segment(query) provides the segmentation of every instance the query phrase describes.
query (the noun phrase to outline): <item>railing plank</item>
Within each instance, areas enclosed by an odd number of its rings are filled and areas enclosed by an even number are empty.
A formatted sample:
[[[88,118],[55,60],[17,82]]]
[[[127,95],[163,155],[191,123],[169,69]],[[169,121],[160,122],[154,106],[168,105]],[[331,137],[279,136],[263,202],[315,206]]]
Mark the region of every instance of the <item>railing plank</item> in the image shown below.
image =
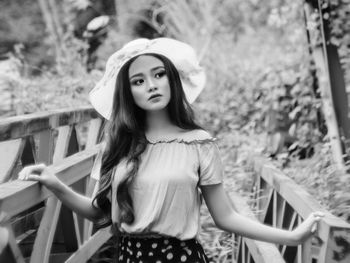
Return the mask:
[[[0,251],[2,251],[8,246],[9,238],[9,234],[8,230],[4,226],[0,226]],[[1,258],[1,253],[0,255],[0,260]]]
[[[6,151],[6,164],[1,166],[1,177],[15,176],[15,172],[22,167],[15,168],[19,158],[23,166],[34,163],[43,162],[52,167],[59,178],[66,184],[79,189],[90,196],[96,182],[89,180],[89,176],[95,156],[99,149],[97,143],[102,121],[94,109],[88,106],[79,108],[59,110],[18,116],[0,120],[0,145],[11,145],[11,157]],[[57,224],[62,213],[60,213],[62,205],[47,189],[36,182],[14,180],[0,185],[0,208],[1,214],[6,214],[7,221],[1,221],[1,226],[8,223],[10,219],[47,199],[43,214],[30,258],[30,262],[41,262],[45,263],[58,258],[57,255],[52,254],[51,250],[54,238],[57,231]],[[0,248],[1,258],[3,255],[8,262],[13,256],[18,258],[14,261],[25,262],[16,241],[6,240],[1,240],[8,249]],[[79,231],[85,230],[84,238],[88,239],[91,234],[91,222],[87,223],[84,230],[81,218],[74,215],[75,232],[80,236]],[[75,125],[84,124],[90,122],[86,139],[78,137],[74,129]],[[79,139],[86,141],[85,150],[81,152],[81,145],[79,145]],[[54,136],[55,130],[59,130],[56,144]],[[98,248],[90,248],[90,253],[95,253]],[[64,242],[68,242],[72,236],[67,236]],[[8,229],[12,232],[12,227],[8,224]],[[59,259],[67,258],[67,254]],[[12,143],[17,141],[17,147]],[[59,160],[69,155],[63,160]],[[79,244],[85,241],[81,240]]]
[[[40,262],[45,263],[49,262],[50,253],[52,246],[52,242],[54,238],[55,233],[61,207],[61,202],[53,196],[48,199],[46,203],[46,207],[35,241],[33,248],[33,252],[31,256],[30,263],[35,263]]]
[[[304,219],[311,213],[315,211],[322,211],[325,213],[325,217],[321,220],[316,234],[321,241],[316,250],[307,243],[303,248],[303,258],[310,259],[305,253],[310,253],[313,258],[318,257],[318,262],[323,263],[350,262],[350,224],[339,218],[333,215],[320,206],[318,202],[308,193],[302,187],[298,185],[291,179],[285,175],[273,165],[265,158],[261,156],[254,155],[250,157],[250,161],[256,173],[258,183],[262,179],[275,189],[281,197],[285,200],[286,206],[291,207],[300,217]],[[305,251],[305,249],[309,249],[309,251]]]
[[[270,164],[266,158],[258,156],[254,156],[252,159],[255,171],[271,186],[278,191],[279,194],[294,208],[298,208],[298,212],[304,219],[309,215],[311,211],[318,211],[320,210],[325,211],[313,197],[308,193],[300,186],[296,184],[293,180],[282,174],[281,171],[271,164]]]
[[[16,116],[0,120],[0,141],[21,138],[29,136],[44,130],[48,130],[60,127],[60,126],[71,125],[78,123],[82,123],[99,117],[98,113],[90,106],[81,107],[72,109],[55,110],[43,112],[24,115]]]
[[[75,212],[72,212],[73,221],[74,229],[76,234],[75,235],[77,240],[77,244],[79,248],[81,246],[83,242],[82,241],[82,234],[80,228],[80,224],[78,216]]]
[[[58,135],[55,148],[53,159],[54,161],[55,162],[67,156],[68,147],[69,139],[71,132],[71,126],[63,126],[58,128]]]
[[[45,163],[46,164],[50,164],[52,163],[53,149],[53,145],[52,130],[44,130],[39,133],[38,149],[37,160],[39,162]]]
[[[327,211],[304,189],[300,186],[294,181],[285,175],[273,165],[265,158],[260,156],[251,156],[251,161],[255,171],[279,193],[283,199],[287,201],[298,213],[302,218],[306,218],[311,212],[316,211],[321,211],[325,213],[326,217],[321,221],[326,225],[332,225],[341,228],[346,228],[350,226],[349,224],[337,217],[331,214]],[[322,231],[318,232],[321,236]]]
[[[343,227],[339,226],[338,222],[334,224],[329,224],[328,220],[324,220],[327,222],[322,222],[320,229],[321,234],[320,234],[322,241],[319,257],[320,262],[331,263],[346,263],[350,262],[350,228],[347,224],[347,227],[343,226]]]
[[[1,160],[0,165],[0,184],[5,182],[9,180],[11,176],[11,172],[14,167],[19,156],[20,150],[21,152],[22,139],[16,139],[14,140],[0,142],[0,156]]]
[[[272,218],[272,225],[273,227],[277,227],[277,219],[278,201],[277,192],[275,191],[273,191],[272,207],[273,211]]]
[[[298,261],[299,259],[298,263],[311,263],[312,261],[312,253],[310,253],[310,252],[312,248],[312,238],[310,238],[304,242],[300,247],[299,245]],[[299,216],[298,218],[299,224],[302,223],[302,218]]]
[[[97,144],[99,138],[98,137],[100,133],[100,129],[102,124],[102,120],[98,118],[99,119],[94,119],[90,121],[89,128],[89,132],[87,138],[86,144],[86,148],[89,148]]]
[[[60,219],[60,225],[58,226],[59,230],[63,235],[63,237],[67,252],[68,251],[75,251],[79,247],[79,243],[81,239],[80,232],[82,232],[78,228],[81,224],[80,218],[78,224],[77,218],[71,210],[65,206],[62,206],[62,209]],[[73,154],[81,151],[81,148],[79,140],[79,136],[76,130],[76,125],[70,125],[71,128],[68,140],[68,146],[66,156],[69,156]],[[85,193],[85,178],[81,179],[71,185],[72,189],[80,193]]]
[[[110,227],[99,230],[98,232],[97,232],[87,241],[74,253],[69,258],[65,263],[77,263],[86,262],[97,250],[100,247],[110,238],[111,238],[113,234],[112,233],[111,227]]]
[[[285,212],[286,208],[286,201],[282,198],[281,198],[277,192],[278,191],[275,191],[277,198],[277,208],[276,212],[277,222],[276,221],[277,225],[275,226],[282,228],[283,222],[283,216]]]
[[[9,216],[13,216],[39,203],[53,194],[45,188],[42,189],[38,182],[24,181],[18,180],[6,183],[0,185],[0,211],[7,213]],[[64,159],[64,161],[57,163],[52,166],[56,174],[65,184],[70,185],[84,177],[90,173],[93,164],[93,160],[99,148],[97,145],[96,148],[77,153]]]
[[[11,228],[8,226],[7,228],[6,226],[8,233],[8,245],[12,253],[16,263],[25,263],[25,261],[16,242],[14,234]]]
[[[55,196],[52,196],[47,199],[46,204],[46,208],[40,225],[38,231],[33,248],[33,252],[31,256],[30,262],[33,263],[40,262],[45,263],[49,262],[53,239],[55,234],[61,208],[62,204]],[[52,160],[55,163],[63,159],[66,155],[68,147],[68,142],[70,131],[70,126],[64,126],[58,128],[58,135]]]
[[[247,259],[244,250],[244,243],[248,246],[249,251],[253,258],[256,263],[280,263],[285,262],[278,250],[276,245],[270,243],[259,241],[254,240],[246,238],[242,238],[245,242],[241,242],[242,252],[241,250],[243,260],[238,262],[246,262]],[[229,195],[233,205],[236,210],[243,215],[248,217],[254,220],[257,220],[244,199],[236,193],[230,192]]]

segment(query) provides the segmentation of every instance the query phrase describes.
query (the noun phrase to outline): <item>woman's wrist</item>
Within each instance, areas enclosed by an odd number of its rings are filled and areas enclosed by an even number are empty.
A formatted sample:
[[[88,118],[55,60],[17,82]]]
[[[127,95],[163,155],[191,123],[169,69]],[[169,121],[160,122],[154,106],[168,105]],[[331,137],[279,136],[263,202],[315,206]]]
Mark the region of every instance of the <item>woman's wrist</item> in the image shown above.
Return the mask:
[[[299,245],[302,241],[302,237],[298,231],[296,230],[291,230],[293,231],[289,231],[288,239],[290,240],[290,245]]]
[[[301,230],[297,228],[290,232],[291,234],[291,241],[295,244],[293,245],[298,245],[302,243],[307,239],[312,236],[312,233],[310,232],[305,232],[299,231]]]
[[[53,184],[49,185],[47,185],[47,188],[51,191],[56,195],[60,195],[64,193],[67,189],[68,186],[66,185],[60,180],[56,177],[56,179]]]

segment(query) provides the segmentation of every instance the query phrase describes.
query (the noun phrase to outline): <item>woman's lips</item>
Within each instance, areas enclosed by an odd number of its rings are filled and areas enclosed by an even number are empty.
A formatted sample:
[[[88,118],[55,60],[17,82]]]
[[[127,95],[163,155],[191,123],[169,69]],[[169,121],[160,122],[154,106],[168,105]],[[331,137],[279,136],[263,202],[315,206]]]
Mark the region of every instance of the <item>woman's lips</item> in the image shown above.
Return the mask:
[[[155,98],[161,97],[161,95],[159,94],[154,94],[156,95],[153,95],[148,99],[151,100]]]

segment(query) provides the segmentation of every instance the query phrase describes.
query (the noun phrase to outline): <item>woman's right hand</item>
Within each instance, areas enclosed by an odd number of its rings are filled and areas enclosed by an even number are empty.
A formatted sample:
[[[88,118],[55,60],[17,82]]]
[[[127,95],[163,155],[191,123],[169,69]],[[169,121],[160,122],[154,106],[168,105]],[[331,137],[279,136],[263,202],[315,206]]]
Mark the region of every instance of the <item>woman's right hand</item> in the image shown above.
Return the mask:
[[[60,183],[60,181],[56,176],[52,168],[49,167],[44,164],[36,164],[34,165],[30,165],[25,167],[20,171],[18,175],[19,175],[18,179],[27,181],[25,180],[37,181],[41,183],[45,186],[51,190],[53,190],[57,189]]]

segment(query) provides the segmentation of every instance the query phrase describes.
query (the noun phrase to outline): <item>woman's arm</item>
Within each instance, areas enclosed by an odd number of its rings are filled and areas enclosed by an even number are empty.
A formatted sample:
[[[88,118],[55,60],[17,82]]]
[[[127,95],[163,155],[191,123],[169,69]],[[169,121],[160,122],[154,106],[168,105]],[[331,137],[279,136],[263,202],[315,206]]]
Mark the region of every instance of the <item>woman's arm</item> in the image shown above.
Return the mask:
[[[206,202],[209,211],[218,227],[226,231],[235,233],[249,238],[274,243],[290,245],[298,245],[304,241],[312,235],[314,226],[323,216],[321,212],[313,213],[300,225],[295,229],[291,231],[276,228],[268,226],[243,216],[236,212],[233,208],[231,203],[221,183],[220,184],[201,186],[202,193]]]
[[[35,165],[31,165],[24,168],[20,171],[19,176],[19,180],[31,180],[40,182],[56,195],[57,198],[65,205],[75,212],[84,217],[88,219],[93,221],[99,218],[102,214],[100,210],[92,205],[92,199],[78,193],[74,191],[57,178],[54,173],[52,169],[43,164],[39,164]]]

